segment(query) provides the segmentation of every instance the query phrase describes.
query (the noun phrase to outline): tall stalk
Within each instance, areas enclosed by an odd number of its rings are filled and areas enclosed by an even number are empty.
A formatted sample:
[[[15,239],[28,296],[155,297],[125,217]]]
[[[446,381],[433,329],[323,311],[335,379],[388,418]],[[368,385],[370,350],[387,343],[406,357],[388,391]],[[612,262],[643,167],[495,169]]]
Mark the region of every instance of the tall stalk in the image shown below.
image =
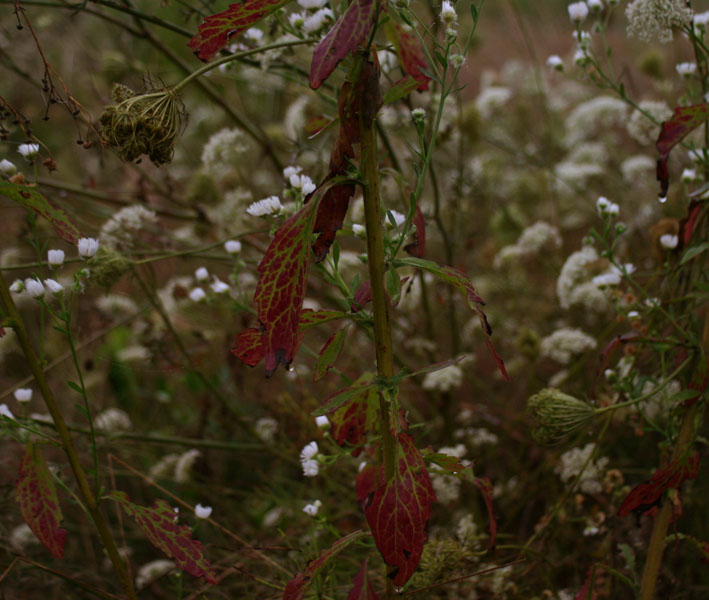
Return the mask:
[[[82,500],[93,522],[120,583],[128,599],[133,600],[137,599],[131,578],[121,557],[110,529],[99,507],[99,502],[94,495],[65,421],[33,348],[23,320],[15,305],[1,270],[0,272],[0,298],[3,310],[9,319],[9,324],[15,332],[28,364],[46,404],[79,489]]]

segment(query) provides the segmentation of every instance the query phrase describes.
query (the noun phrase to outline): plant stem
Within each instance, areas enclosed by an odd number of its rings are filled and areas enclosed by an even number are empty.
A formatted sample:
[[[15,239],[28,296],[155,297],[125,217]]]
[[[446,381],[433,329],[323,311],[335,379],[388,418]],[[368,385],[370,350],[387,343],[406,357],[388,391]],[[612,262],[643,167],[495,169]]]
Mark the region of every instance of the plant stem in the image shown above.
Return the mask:
[[[1,271],[0,273],[0,297],[4,310],[12,325],[31,371],[41,392],[53,421],[85,505],[92,519],[120,583],[128,599],[137,600],[133,586],[133,582],[119,553],[115,541],[100,509],[99,504],[91,489],[88,479],[80,461],[79,456],[58,405],[37,358],[26,330],[24,322],[15,305]]]
[[[380,202],[377,155],[376,133],[373,119],[369,119],[364,115],[369,111],[364,108],[366,103],[371,101],[372,90],[365,84],[360,111],[360,126],[361,156],[360,175],[362,184],[367,238],[367,252],[372,298],[372,311],[374,323],[374,336],[378,376],[385,379],[391,378],[394,373],[394,362],[389,304],[384,281],[386,257],[384,248],[382,214]],[[382,444],[382,460],[387,481],[394,476],[396,455],[395,442],[392,426],[391,407],[384,391],[379,393]],[[392,580],[386,577],[386,599],[392,599],[394,592]],[[361,63],[363,69],[366,64],[364,58]],[[378,89],[378,78],[375,85]]]

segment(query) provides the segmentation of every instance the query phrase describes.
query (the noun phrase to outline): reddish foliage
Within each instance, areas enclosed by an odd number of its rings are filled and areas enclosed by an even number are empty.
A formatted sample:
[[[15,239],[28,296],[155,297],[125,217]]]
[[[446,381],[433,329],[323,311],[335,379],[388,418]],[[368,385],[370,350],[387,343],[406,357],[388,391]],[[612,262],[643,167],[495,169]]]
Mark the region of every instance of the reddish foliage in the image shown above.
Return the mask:
[[[366,304],[372,300],[371,282],[368,280],[363,282],[359,289],[355,292],[351,309],[353,313],[360,311]]]
[[[679,236],[679,248],[682,249],[686,247],[690,242],[697,220],[705,203],[704,201],[692,200],[689,206],[688,212],[686,217],[680,221]]]
[[[237,335],[234,346],[231,348],[231,352],[246,364],[252,367],[256,365],[263,359],[264,355],[263,345],[261,339],[262,334],[260,330],[253,328],[248,328]]]
[[[305,571],[298,573],[287,585],[284,593],[283,600],[302,600],[306,590],[313,578],[327,563],[332,558],[338,554],[353,542],[368,534],[361,530],[352,533],[336,541],[330,548],[323,550],[317,558],[309,562]]]
[[[368,580],[367,571],[368,563],[368,559],[365,559],[360,570],[353,580],[353,586],[348,595],[346,600],[378,600],[378,596],[375,591],[372,585]]]
[[[374,0],[353,0],[345,11],[325,37],[320,41],[314,50],[310,73],[310,85],[312,89],[318,89],[334,70],[339,62],[352,52],[356,50],[371,30],[375,20],[377,4]]]
[[[370,387],[363,390],[333,412],[330,416],[332,427],[331,434],[333,439],[341,446],[348,444],[356,447],[362,445],[366,440],[367,433],[373,429],[378,419],[378,392],[376,388]],[[359,455],[362,448],[357,448],[352,453],[353,457]]]
[[[666,466],[656,471],[649,480],[636,486],[625,499],[618,513],[621,517],[627,516],[632,512],[647,514],[654,508],[660,505],[662,495],[667,489],[677,488],[687,479],[693,479],[698,476],[699,464],[699,456],[697,452],[683,461],[679,460],[672,461]]]
[[[313,250],[315,254],[315,260],[319,262],[325,259],[330,248],[335,238],[336,232],[341,229],[346,216],[350,201],[355,191],[354,184],[347,183],[334,186],[328,189],[322,199],[317,214],[314,227],[314,233],[320,234],[313,244]]]
[[[425,254],[426,240],[425,221],[419,206],[417,205],[415,214],[412,222],[415,227],[414,240],[415,241],[405,246],[405,250],[414,257],[423,258]]]
[[[400,432],[397,437],[397,460],[394,476],[389,480],[381,483],[365,500],[365,515],[373,534],[376,545],[389,569],[388,577],[392,579],[395,585],[401,586],[410,579],[418,565],[427,536],[426,528],[431,512],[431,505],[436,499],[424,462],[411,437]]]
[[[203,23],[198,27],[198,33],[189,40],[188,45],[195,53],[199,59],[206,62],[211,59],[228,44],[232,37],[241,33],[282,6],[290,2],[292,0],[243,0],[243,2],[230,5],[228,9],[207,17]]]
[[[496,519],[494,514],[492,502],[493,494],[493,485],[487,477],[482,478],[475,478],[474,482],[481,492],[485,502],[489,517],[489,521],[490,549],[494,548],[495,541],[496,537],[497,527]]]
[[[429,77],[421,70],[428,70],[428,66],[422,49],[418,39],[413,33],[405,31],[400,25],[394,23],[394,27],[387,27],[387,34],[394,45],[401,65],[404,71],[418,82],[417,90],[424,91],[428,89]]]
[[[596,600],[598,597],[596,590],[598,582],[602,574],[601,568],[594,564],[589,567],[584,585],[579,590],[574,600]]]
[[[29,443],[20,465],[16,487],[15,499],[19,503],[22,516],[34,534],[55,558],[62,558],[67,531],[61,528],[59,524],[63,518],[52,476],[46,464],[38,447],[34,443]]]
[[[356,500],[361,503],[364,503],[384,481],[384,471],[382,466],[367,465],[355,476],[355,482]]]
[[[175,511],[163,500],[157,499],[152,507],[145,507],[132,503],[124,492],[115,491],[109,496],[120,503],[126,513],[133,518],[151,543],[169,557],[174,559],[177,567],[196,577],[205,577],[207,581],[213,584],[217,583],[216,576],[208,560],[204,556],[201,542],[193,539],[191,530],[187,525],[177,525]]]
[[[344,342],[346,338],[346,327],[338,330],[328,339],[319,352],[313,376],[314,381],[318,381],[327,375],[330,370],[338,360],[344,346]]]
[[[709,103],[695,105],[675,107],[673,116],[669,120],[664,122],[656,145],[659,155],[657,163],[657,178],[661,185],[661,195],[666,197],[669,185],[669,176],[667,163],[671,150],[688,134],[706,121],[709,116]]]

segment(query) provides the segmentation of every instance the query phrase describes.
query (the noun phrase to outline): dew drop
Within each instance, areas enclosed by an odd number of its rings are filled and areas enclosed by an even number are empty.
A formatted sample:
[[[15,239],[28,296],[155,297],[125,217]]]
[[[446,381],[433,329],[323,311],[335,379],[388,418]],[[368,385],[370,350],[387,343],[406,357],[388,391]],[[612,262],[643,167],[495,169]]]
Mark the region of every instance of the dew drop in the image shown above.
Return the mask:
[[[665,196],[661,196],[658,198],[658,202],[663,204],[667,201],[667,197]]]

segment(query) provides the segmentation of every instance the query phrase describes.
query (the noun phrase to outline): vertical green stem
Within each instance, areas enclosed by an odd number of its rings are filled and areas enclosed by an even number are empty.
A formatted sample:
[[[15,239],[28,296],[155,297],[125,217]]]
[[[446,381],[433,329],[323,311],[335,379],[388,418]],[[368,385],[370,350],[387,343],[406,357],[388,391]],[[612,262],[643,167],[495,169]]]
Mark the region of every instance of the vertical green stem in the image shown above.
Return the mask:
[[[0,300],[20,343],[28,364],[54,423],[58,435],[79,489],[81,496],[99,535],[121,585],[128,600],[136,600],[136,596],[131,578],[121,557],[112,534],[99,507],[99,503],[93,493],[68,429],[52,391],[49,386],[33,348],[25,327],[24,322],[15,305],[1,271],[0,272]]]
[[[391,326],[389,302],[386,292],[384,280],[386,265],[383,235],[383,222],[380,201],[376,135],[373,118],[367,118],[364,113],[369,111],[360,109],[360,120],[361,162],[360,175],[362,182],[367,240],[368,265],[371,285],[377,370],[379,377],[387,379],[394,375],[394,359],[391,335]],[[394,434],[392,430],[392,422],[391,407],[385,393],[379,392],[382,444],[382,460],[387,480],[394,476],[396,455]],[[393,582],[387,577],[386,599],[392,599],[394,594]],[[372,100],[372,95],[362,98],[361,103],[363,107]]]

